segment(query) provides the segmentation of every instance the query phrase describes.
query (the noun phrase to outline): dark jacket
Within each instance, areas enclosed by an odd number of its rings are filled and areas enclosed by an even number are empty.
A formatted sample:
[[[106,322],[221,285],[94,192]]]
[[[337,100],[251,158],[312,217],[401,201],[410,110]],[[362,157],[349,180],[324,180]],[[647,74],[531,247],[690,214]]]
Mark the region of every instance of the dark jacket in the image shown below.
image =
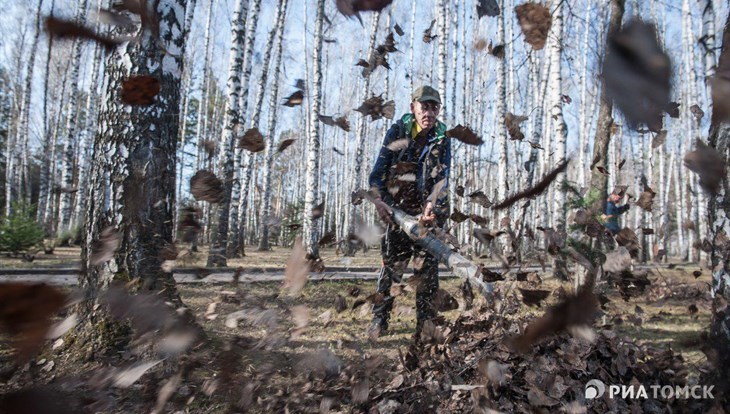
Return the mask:
[[[411,138],[411,129],[415,120],[412,114],[407,114],[395,122],[387,132],[374,167],[369,177],[369,187],[378,189],[383,200],[387,204],[401,209],[410,214],[420,214],[436,183],[445,179],[443,188],[434,206],[439,225],[443,225],[449,214],[448,189],[451,159],[451,148],[450,139],[444,135],[446,128],[440,121],[432,128],[425,137],[415,139]],[[391,143],[404,138],[408,138],[408,147],[395,151],[388,148]]]
[[[606,205],[606,215],[611,215],[612,217],[608,218],[605,224],[605,227],[615,234],[619,232],[620,230],[618,219],[619,215],[624,213],[629,209],[629,205],[627,204],[623,206],[617,206],[613,201],[608,201]]]

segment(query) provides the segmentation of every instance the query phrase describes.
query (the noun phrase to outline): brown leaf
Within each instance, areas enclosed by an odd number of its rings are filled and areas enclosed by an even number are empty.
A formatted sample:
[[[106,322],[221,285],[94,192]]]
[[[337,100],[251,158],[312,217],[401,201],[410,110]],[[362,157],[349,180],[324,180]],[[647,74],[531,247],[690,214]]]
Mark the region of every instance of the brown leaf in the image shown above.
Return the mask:
[[[520,192],[493,206],[493,209],[497,210],[506,208],[523,198],[534,197],[540,194],[547,189],[547,188],[557,177],[560,173],[566,170],[570,159],[566,159],[534,186]]]
[[[294,295],[300,292],[306,283],[309,275],[309,267],[306,260],[306,253],[300,237],[295,240],[292,252],[287,262],[284,275],[284,281],[283,288],[289,290],[290,294]]]
[[[263,136],[257,128],[253,128],[246,131],[243,136],[239,140],[239,147],[247,150],[254,153],[259,152],[264,150],[266,146],[264,141]]]
[[[380,11],[392,3],[393,0],[336,0],[336,5],[339,12],[348,17],[354,16],[360,19],[359,14],[360,11]]]
[[[690,108],[691,113],[693,114],[695,118],[698,123],[701,121],[704,116],[704,111],[697,104],[693,104]]]
[[[297,90],[285,99],[285,101],[282,105],[289,107],[293,107],[301,105],[303,103],[304,95],[303,91],[301,90]]]
[[[320,121],[329,126],[337,126],[344,130],[344,131],[349,132],[350,130],[350,124],[345,116],[334,118],[330,116],[320,115],[319,118]],[[345,155],[341,152],[339,152],[336,148],[332,148],[337,152],[341,155]]]
[[[665,107],[664,109],[667,114],[672,118],[679,118],[680,114],[679,113],[679,104],[675,102],[669,102]]]
[[[110,226],[105,228],[100,232],[99,239],[92,242],[91,251],[89,258],[90,263],[92,266],[96,266],[105,263],[113,258],[115,253],[121,244],[122,236],[115,228]]]
[[[47,335],[53,324],[51,317],[67,303],[67,295],[56,288],[43,284],[34,284],[11,282],[7,283],[0,283],[0,326],[4,332],[12,336],[15,350],[15,357],[23,362],[38,352],[45,342]]]
[[[194,241],[198,234],[202,229],[202,225],[199,221],[202,216],[202,210],[193,206],[185,206],[180,213],[180,220],[178,226],[178,231],[182,234],[180,237],[183,242],[190,243]]]
[[[336,240],[336,233],[333,231],[331,231],[326,233],[322,236],[318,242],[319,247],[320,246],[325,246],[333,244]]]
[[[695,150],[686,154],[684,158],[684,163],[687,168],[699,175],[699,182],[703,189],[714,195],[719,191],[721,182],[724,178],[726,174],[726,169],[725,158],[714,148],[708,146],[698,139]]]
[[[495,46],[494,47],[490,41],[488,48],[489,53],[499,59],[504,59],[505,57],[505,46],[504,44],[500,44]]]
[[[217,152],[218,147],[216,142],[211,140],[202,140],[202,145],[205,152],[208,158],[211,158],[215,156]]]
[[[522,295],[522,299],[525,304],[529,306],[535,306],[539,307],[542,301],[546,299],[550,295],[551,291],[549,290],[533,290],[518,288]]]
[[[475,50],[480,52],[487,48],[487,43],[486,39],[482,38],[480,38],[475,41],[473,46]]]
[[[469,216],[465,214],[460,212],[458,209],[454,208],[452,213],[450,217],[451,220],[457,223],[461,223],[469,218]]]
[[[657,133],[654,136],[652,140],[652,149],[654,149],[664,144],[666,140],[668,134],[667,130],[662,130]]]
[[[581,289],[578,293],[568,295],[559,303],[549,308],[544,315],[528,325],[523,334],[514,338],[509,341],[511,346],[519,352],[526,352],[535,344],[542,339],[550,335],[564,331],[572,326],[583,325],[589,325],[592,321],[598,306],[598,302],[593,292],[588,289]]]
[[[436,22],[436,18],[430,23],[430,25],[423,33],[423,39],[424,43],[429,43],[438,36],[430,34],[431,33]]]
[[[602,74],[607,94],[624,114],[632,128],[636,129],[639,124],[644,124],[652,131],[657,132],[661,130],[664,110],[668,110],[673,115],[678,115],[675,111],[675,106],[670,104],[672,70],[670,58],[662,48],[654,25],[635,19],[626,24],[619,32],[609,36]]]
[[[335,299],[334,306],[337,313],[340,313],[347,309],[346,299],[342,296],[338,294]]]
[[[515,115],[509,112],[505,116],[504,121],[504,125],[508,128],[508,132],[511,140],[524,140],[524,135],[520,129],[520,124],[529,118],[528,117]]]
[[[402,28],[400,27],[398,23],[397,23],[394,25],[394,29],[398,36],[403,36],[404,34],[404,32]]]
[[[385,147],[389,149],[389,150],[394,152],[398,152],[408,147],[411,140],[408,138],[402,138],[404,139],[399,139],[392,142]]]
[[[277,149],[277,152],[280,153],[293,144],[296,140],[297,139],[286,139],[282,141],[281,141]]]
[[[515,7],[515,11],[526,42],[532,46],[534,51],[542,49],[545,45],[550,28],[552,24],[552,17],[549,9],[541,4],[529,2]]]
[[[641,249],[639,241],[634,231],[628,228],[624,228],[618,232],[615,236],[616,241],[619,246],[624,246],[628,250],[632,257],[638,258],[638,254]]]
[[[374,121],[384,117],[388,119],[393,119],[395,112],[395,104],[393,100],[385,102],[382,96],[372,96],[364,101],[355,111],[357,111],[363,114],[363,116],[370,116],[372,121]]]
[[[206,201],[210,203],[219,203],[223,201],[224,197],[224,193],[223,182],[215,176],[212,172],[205,170],[199,170],[190,180],[190,191],[191,193],[197,201]]]
[[[446,137],[454,138],[460,141],[470,145],[481,145],[484,141],[478,136],[470,128],[461,125],[457,125],[457,126],[445,132]]]
[[[469,214],[469,219],[476,224],[480,226],[484,226],[487,225],[488,221],[487,219],[481,216],[474,214]]]
[[[481,190],[477,190],[468,196],[472,202],[474,202],[480,205],[485,208],[488,208],[492,206],[492,204],[487,197]]]
[[[636,203],[636,205],[648,212],[651,212],[653,207],[654,198],[656,194],[652,191],[643,191]]]
[[[698,312],[698,308],[696,304],[691,304],[688,306],[688,310],[691,315],[697,314]]]
[[[440,287],[433,295],[431,305],[439,312],[447,312],[453,310],[458,309],[458,303],[454,297],[450,293]]]
[[[100,35],[96,33],[91,29],[69,20],[60,19],[55,17],[47,17],[45,21],[45,27],[50,36],[60,39],[71,38],[77,38],[95,41],[103,46],[108,50],[111,50],[123,41],[130,40],[126,39],[115,40]]]
[[[121,99],[124,103],[132,105],[148,106],[154,104],[154,99],[160,92],[160,81],[154,77],[145,75],[140,75],[138,76],[133,76],[126,79],[122,82],[121,93]]]
[[[324,212],[324,206],[325,202],[323,200],[323,202],[319,204],[312,208],[311,212],[311,216],[312,220],[316,220],[322,217],[322,216]]]
[[[364,378],[354,383],[351,391],[352,399],[354,404],[361,404],[367,402],[370,390],[370,384],[368,378]]]
[[[479,18],[486,16],[494,17],[500,15],[500,8],[496,0],[478,0],[477,5],[477,13]]]

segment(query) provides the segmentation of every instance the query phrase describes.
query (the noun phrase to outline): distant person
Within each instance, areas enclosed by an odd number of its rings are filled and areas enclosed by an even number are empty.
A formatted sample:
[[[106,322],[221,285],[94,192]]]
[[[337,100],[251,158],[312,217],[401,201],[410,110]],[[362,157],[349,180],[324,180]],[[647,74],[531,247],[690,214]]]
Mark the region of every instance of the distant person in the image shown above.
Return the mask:
[[[624,195],[624,189],[618,188],[611,193],[607,199],[605,215],[604,214],[605,221],[604,226],[610,231],[612,236],[616,235],[621,229],[619,222],[619,216],[629,210],[630,206],[628,203],[622,206],[616,205],[620,202]]]
[[[451,158],[450,139],[445,136],[446,126],[437,119],[441,106],[440,93],[430,86],[422,86],[413,93],[410,111],[392,125],[386,135],[378,157],[369,178],[369,184],[376,194],[375,207],[382,220],[388,224],[381,242],[383,264],[378,280],[377,291],[383,295],[383,300],[373,306],[374,317],[368,333],[379,335],[386,331],[394,300],[390,293],[392,282],[399,283],[409,261],[414,258],[414,276],[420,279],[416,292],[416,313],[417,319],[416,334],[420,332],[424,321],[434,319],[437,315],[431,301],[439,287],[438,274],[438,259],[425,251],[394,223],[391,218],[390,205],[417,217],[420,224],[424,226],[436,225],[442,228],[449,214],[448,195],[448,181]],[[428,199],[436,184],[443,180],[444,186],[434,204]]]

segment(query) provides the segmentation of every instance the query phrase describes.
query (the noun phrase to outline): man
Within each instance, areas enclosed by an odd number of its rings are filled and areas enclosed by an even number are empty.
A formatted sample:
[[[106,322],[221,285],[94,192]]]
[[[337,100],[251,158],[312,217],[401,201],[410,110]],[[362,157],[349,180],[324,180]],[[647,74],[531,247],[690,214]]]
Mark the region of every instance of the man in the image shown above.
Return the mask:
[[[613,235],[617,234],[620,230],[618,219],[620,215],[626,212],[631,207],[628,203],[622,206],[617,206],[617,203],[623,198],[624,192],[622,188],[617,188],[611,193],[607,199],[606,211],[604,216],[606,220],[604,225]]]
[[[449,215],[448,192],[447,188],[451,157],[450,139],[444,135],[447,127],[437,119],[441,106],[441,100],[438,91],[429,86],[422,86],[414,92],[410,106],[411,113],[406,114],[388,130],[378,157],[369,178],[369,184],[376,197],[375,204],[378,214],[387,225],[381,244],[383,264],[379,277],[377,290],[385,299],[373,307],[374,318],[370,329],[371,333],[382,334],[387,330],[394,299],[389,293],[393,281],[399,283],[410,259],[414,257],[414,276],[419,279],[416,296],[417,334],[425,321],[436,317],[436,311],[431,304],[432,297],[438,289],[438,260],[420,247],[392,222],[390,205],[417,217],[422,226],[442,226]],[[435,186],[443,181],[442,189],[437,195],[431,196]]]

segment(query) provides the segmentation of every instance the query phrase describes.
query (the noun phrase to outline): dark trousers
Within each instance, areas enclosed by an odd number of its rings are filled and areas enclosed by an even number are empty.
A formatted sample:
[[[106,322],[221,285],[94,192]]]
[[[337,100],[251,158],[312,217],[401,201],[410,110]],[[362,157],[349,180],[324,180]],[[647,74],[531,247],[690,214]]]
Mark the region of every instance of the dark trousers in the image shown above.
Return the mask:
[[[387,325],[393,305],[394,299],[390,294],[390,289],[393,282],[399,283],[406,267],[412,258],[423,262],[419,269],[414,269],[414,276],[418,281],[416,289],[416,314],[419,322],[434,318],[437,312],[431,304],[433,296],[439,288],[438,273],[438,260],[420,247],[417,243],[410,239],[407,234],[394,225],[388,225],[386,232],[381,241],[381,251],[383,263],[378,280],[377,291],[384,296],[384,300],[380,303],[373,306],[374,321],[383,325]]]

